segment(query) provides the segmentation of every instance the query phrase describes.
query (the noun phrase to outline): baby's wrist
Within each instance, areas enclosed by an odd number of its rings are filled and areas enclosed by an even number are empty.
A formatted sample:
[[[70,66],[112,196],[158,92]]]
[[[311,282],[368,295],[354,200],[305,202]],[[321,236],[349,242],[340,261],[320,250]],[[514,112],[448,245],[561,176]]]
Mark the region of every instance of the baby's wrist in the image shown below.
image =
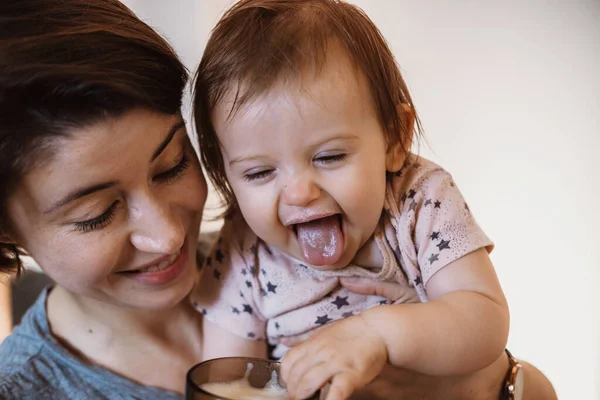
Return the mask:
[[[370,331],[373,332],[385,347],[388,362],[397,367],[409,367],[410,360],[409,350],[414,347],[408,343],[405,339],[409,339],[404,329],[410,324],[405,323],[402,314],[399,310],[400,305],[386,305],[372,308],[358,315],[363,318]]]

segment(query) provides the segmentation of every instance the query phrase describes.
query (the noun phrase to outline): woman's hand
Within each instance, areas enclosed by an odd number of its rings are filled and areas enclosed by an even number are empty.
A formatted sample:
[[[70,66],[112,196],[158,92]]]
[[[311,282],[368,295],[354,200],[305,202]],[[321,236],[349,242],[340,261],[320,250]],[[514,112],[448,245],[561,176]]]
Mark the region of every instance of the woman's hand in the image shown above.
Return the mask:
[[[370,382],[380,373],[387,361],[387,349],[383,340],[376,330],[369,326],[362,317],[359,315],[338,321],[316,331],[310,339],[290,350],[282,360],[281,373],[291,399],[302,399],[308,397],[330,381],[326,400],[345,400],[356,390],[361,388]]]

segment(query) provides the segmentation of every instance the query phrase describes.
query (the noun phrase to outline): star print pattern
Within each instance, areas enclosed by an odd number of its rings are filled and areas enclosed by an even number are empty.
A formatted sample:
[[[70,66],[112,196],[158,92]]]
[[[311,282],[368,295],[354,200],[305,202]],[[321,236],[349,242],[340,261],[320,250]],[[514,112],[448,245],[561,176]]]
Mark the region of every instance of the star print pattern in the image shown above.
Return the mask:
[[[215,254],[215,258],[218,263],[221,264],[224,258],[224,256],[221,250],[219,249],[218,248]]]
[[[415,211],[417,206],[417,202],[413,200],[410,204],[409,209],[411,211]]]
[[[347,300],[348,298],[348,296],[343,297],[337,296],[336,295],[336,299],[331,303],[335,305],[336,305],[337,309],[340,309],[345,306],[348,306],[349,304]]]
[[[272,293],[275,294],[276,294],[277,285],[272,284],[270,281],[267,284],[267,291]]]
[[[373,235],[385,261],[381,270],[352,265],[339,271],[319,271],[263,243],[238,215],[225,223],[219,239],[203,263],[211,272],[204,272],[190,298],[196,310],[204,314],[207,319],[244,338],[255,340],[266,339],[277,348],[278,338],[297,335],[334,321],[356,315],[371,307],[389,304],[386,298],[358,295],[339,286],[338,277],[343,274],[379,279],[383,276],[391,277],[404,286],[413,300],[427,301],[426,285],[432,275],[453,261],[481,247],[491,248],[492,244],[477,225],[472,214],[449,174],[431,162],[423,159],[418,168],[409,162],[401,169],[402,173],[391,174],[381,226]]]
[[[445,249],[449,249],[450,248],[449,244],[450,242],[442,239],[437,245],[437,246],[439,249],[441,251]]]
[[[315,320],[315,324],[320,325],[324,325],[333,320],[327,315],[321,315],[323,316],[318,316],[316,322]]]

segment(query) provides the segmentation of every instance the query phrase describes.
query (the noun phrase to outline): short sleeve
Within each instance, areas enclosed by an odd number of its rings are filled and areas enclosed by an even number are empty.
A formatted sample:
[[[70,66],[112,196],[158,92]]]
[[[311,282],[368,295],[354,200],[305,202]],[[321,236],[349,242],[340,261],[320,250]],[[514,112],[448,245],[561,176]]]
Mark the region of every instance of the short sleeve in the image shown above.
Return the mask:
[[[415,221],[414,234],[418,260],[424,285],[438,271],[452,262],[474,251],[484,247],[491,252],[493,244],[476,222],[466,202],[449,173],[441,170],[428,175],[421,183],[420,188],[423,194]]]
[[[400,250],[402,268],[424,302],[428,299],[424,287],[434,274],[452,262],[480,248],[486,248],[489,253],[493,250],[493,244],[476,222],[467,204],[450,174],[436,165],[423,158],[403,170],[401,176],[395,177],[392,186],[388,191],[388,203],[386,204],[396,236],[392,247],[397,246]]]
[[[226,330],[246,339],[259,340],[266,338],[266,322],[255,300],[259,285],[256,273],[256,269],[253,265],[256,253],[255,236],[241,224],[233,220],[227,220],[224,225],[215,244],[204,261],[199,280],[193,290],[190,298],[194,307],[203,314],[205,318]]]

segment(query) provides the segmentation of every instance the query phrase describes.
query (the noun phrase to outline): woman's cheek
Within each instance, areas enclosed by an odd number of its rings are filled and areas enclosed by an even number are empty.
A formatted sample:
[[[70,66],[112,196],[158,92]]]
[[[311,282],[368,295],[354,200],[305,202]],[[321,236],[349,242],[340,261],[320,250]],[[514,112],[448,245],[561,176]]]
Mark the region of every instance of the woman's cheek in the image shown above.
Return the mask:
[[[58,284],[76,293],[82,293],[97,283],[107,279],[119,269],[119,257],[124,254],[123,241],[121,237],[115,237],[110,235],[91,232],[85,234],[75,233],[67,240],[56,240],[53,244],[56,248],[47,253],[57,255],[52,259],[40,261],[43,270]]]

